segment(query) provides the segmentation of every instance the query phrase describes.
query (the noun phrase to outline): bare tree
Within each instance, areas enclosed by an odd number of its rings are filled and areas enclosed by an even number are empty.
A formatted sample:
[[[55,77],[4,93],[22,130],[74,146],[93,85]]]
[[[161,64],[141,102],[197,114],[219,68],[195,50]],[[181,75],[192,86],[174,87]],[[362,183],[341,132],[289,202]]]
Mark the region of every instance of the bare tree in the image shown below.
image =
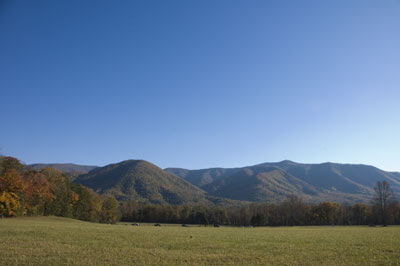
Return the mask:
[[[385,227],[387,225],[388,215],[388,207],[395,199],[394,194],[390,187],[389,183],[385,181],[378,181],[374,189],[375,193],[373,199],[374,206],[376,207],[382,222]]]

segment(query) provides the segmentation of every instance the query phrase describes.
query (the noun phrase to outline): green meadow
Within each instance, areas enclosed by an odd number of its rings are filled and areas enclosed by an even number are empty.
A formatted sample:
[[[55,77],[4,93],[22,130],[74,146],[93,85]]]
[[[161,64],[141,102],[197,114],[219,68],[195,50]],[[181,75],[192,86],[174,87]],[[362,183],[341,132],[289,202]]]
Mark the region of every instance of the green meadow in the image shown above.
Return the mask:
[[[220,228],[195,226],[183,227],[176,225],[164,225],[157,227],[150,225],[133,226],[121,223],[116,225],[98,224],[63,218],[51,217],[36,217],[32,218],[16,218],[0,219],[0,265],[400,265],[400,226],[382,227],[331,226],[317,227],[267,227],[253,228],[219,227]]]

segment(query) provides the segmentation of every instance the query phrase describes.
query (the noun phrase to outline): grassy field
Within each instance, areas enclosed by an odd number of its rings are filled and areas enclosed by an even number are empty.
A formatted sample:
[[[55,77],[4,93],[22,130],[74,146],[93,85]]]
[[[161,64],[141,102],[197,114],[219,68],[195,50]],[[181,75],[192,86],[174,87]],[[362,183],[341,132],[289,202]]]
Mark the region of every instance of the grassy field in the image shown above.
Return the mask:
[[[286,227],[268,228],[196,227],[164,226],[160,227],[146,226],[109,225],[89,223],[70,219],[51,217],[0,219],[0,265],[223,265],[365,265],[400,265],[400,227]]]

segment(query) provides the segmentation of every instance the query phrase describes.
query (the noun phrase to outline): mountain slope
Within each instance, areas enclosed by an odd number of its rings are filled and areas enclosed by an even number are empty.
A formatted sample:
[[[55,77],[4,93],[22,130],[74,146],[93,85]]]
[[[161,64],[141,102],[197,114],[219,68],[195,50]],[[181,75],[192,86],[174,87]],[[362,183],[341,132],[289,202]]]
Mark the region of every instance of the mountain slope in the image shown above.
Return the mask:
[[[169,173],[150,163],[142,160],[128,160],[115,164],[111,164],[101,168],[97,168],[84,175],[80,175],[75,181],[76,182],[93,189],[95,191],[104,194],[111,194],[120,200],[135,200],[141,202],[147,202],[165,204],[206,204],[210,203],[206,198],[206,193],[197,187],[186,181]]]
[[[241,168],[213,168],[197,170],[190,170],[179,168],[167,168],[163,170],[182,178],[199,187],[212,183],[227,176],[231,175],[241,170]]]
[[[280,169],[276,167],[268,167],[254,168],[248,167],[236,172],[231,175],[207,185],[203,186],[203,189],[207,191],[212,195],[220,197],[231,198],[237,200],[243,200],[260,202],[265,201],[278,201],[290,194],[316,195],[317,191],[313,187]]]

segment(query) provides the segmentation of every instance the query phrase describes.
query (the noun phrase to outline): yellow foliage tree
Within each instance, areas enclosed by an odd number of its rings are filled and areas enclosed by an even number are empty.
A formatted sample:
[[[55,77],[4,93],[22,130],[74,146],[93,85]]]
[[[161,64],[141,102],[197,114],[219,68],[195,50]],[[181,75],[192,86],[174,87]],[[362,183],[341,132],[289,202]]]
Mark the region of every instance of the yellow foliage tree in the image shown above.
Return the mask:
[[[21,197],[20,197],[24,192],[24,185],[21,176],[18,171],[14,169],[10,169],[5,171],[4,173],[0,175],[0,216],[4,217],[17,216],[19,211],[24,211],[20,209],[21,205],[20,201]]]
[[[19,197],[16,193],[4,191],[0,193],[0,217],[10,217],[17,216],[20,205]]]

